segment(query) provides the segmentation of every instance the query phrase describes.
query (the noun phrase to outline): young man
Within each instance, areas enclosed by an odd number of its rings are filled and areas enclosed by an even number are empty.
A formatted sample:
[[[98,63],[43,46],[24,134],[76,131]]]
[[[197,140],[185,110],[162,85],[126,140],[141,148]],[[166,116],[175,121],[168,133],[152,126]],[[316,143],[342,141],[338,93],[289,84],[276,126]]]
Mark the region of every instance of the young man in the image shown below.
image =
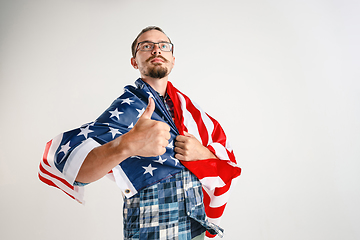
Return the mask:
[[[176,89],[168,80],[168,76],[174,66],[173,45],[170,40],[159,27],[149,27],[142,30],[133,43],[131,63],[134,68],[139,70],[141,78],[136,81],[136,87],[127,86],[124,93],[94,122],[60,135],[48,143],[40,169],[39,178],[50,185],[58,187],[77,200],[82,201],[82,190],[85,185],[95,181],[110,173],[124,194],[124,239],[203,239],[206,230],[208,236],[222,235],[223,230],[217,225],[225,207],[230,187],[234,179],[240,175],[240,169],[236,164],[233,152],[220,125],[203,111],[186,96]]]

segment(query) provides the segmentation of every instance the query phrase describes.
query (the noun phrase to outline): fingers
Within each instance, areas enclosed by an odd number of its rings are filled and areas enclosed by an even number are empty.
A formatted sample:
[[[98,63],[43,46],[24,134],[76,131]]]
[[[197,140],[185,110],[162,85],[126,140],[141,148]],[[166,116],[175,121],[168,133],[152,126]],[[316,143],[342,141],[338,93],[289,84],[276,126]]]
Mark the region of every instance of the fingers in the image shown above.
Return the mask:
[[[188,151],[191,144],[191,140],[193,140],[190,138],[192,135],[184,131],[184,135],[178,135],[174,144],[175,146],[175,152],[176,152],[183,155]]]
[[[189,137],[193,137],[193,135],[185,131],[184,132],[184,136]]]
[[[183,131],[184,135],[178,135],[176,139],[177,141],[181,142],[185,142],[189,140],[189,138],[196,138],[191,134],[189,133],[184,131],[184,133]]]
[[[177,159],[183,161],[190,161],[188,160],[187,160],[185,156],[181,154],[177,153],[175,155],[176,160]]]
[[[167,124],[163,122],[152,120],[153,122],[154,123],[152,127],[156,129],[158,130],[156,131],[161,131],[163,133],[164,137],[167,137],[165,138],[170,139],[171,135],[170,134],[170,126]]]
[[[183,136],[187,133],[185,132],[184,131],[184,135],[178,135],[174,144],[175,146],[174,150],[176,154],[175,155],[176,158],[183,161],[187,161],[188,160],[189,148],[189,142],[190,138],[187,136]]]
[[[133,149],[134,155],[142,156],[146,157],[162,155],[166,152],[166,147],[168,146],[169,142],[168,142],[171,137],[170,130],[170,126],[164,122],[151,119],[151,117],[154,112],[155,108],[155,104],[154,99],[150,98],[149,99],[148,105],[133,128],[129,132],[133,140],[134,138],[133,145],[134,143]]]
[[[154,101],[150,96],[149,100],[148,105],[144,112],[140,118],[145,119],[151,119],[151,117],[155,109],[155,103]]]
[[[175,147],[174,150],[176,154],[179,154],[185,156],[186,154],[186,150],[183,149],[179,147]]]
[[[177,140],[174,145],[176,145],[175,146],[174,150],[176,154],[175,153],[175,158],[176,158],[183,161],[188,161],[189,153],[189,146],[187,142],[180,142]]]
[[[189,139],[189,137],[182,135],[178,135],[176,138],[176,143],[184,143],[188,141]]]
[[[204,146],[202,144],[197,138],[190,134],[184,131],[184,135],[180,135],[176,137],[175,147],[174,150],[176,154],[175,157],[180,160],[185,161],[194,161],[206,159],[213,158],[213,154]]]
[[[148,105],[142,114],[133,128],[129,132],[128,142],[132,144],[132,149],[133,155],[148,157],[156,156],[164,154],[169,143],[168,141],[171,137],[170,130],[170,126],[164,122],[151,119],[153,113],[155,109],[155,104],[154,99],[150,98],[149,99]]]
[[[170,140],[171,136],[170,131],[170,127],[168,127],[165,132],[165,136],[166,140]],[[168,146],[168,143],[167,144]]]

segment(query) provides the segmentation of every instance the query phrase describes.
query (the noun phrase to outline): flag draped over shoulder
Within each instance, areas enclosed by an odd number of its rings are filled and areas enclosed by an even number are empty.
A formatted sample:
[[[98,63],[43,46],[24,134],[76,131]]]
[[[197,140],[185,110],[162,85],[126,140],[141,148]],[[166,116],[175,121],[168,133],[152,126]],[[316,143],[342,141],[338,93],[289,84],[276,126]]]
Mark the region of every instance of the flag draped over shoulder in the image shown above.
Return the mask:
[[[241,170],[236,164],[235,157],[224,132],[218,122],[203,111],[185,95],[178,90],[168,81],[167,93],[173,102],[174,108],[174,120],[170,115],[163,102],[152,88],[140,79],[137,79],[135,87],[126,85],[124,94],[114,101],[110,107],[95,121],[84,125],[79,128],[63,133],[59,135],[47,143],[39,171],[39,179],[49,185],[59,188],[75,200],[83,203],[83,186],[79,186],[75,181],[78,171],[87,155],[93,148],[100,146],[128,132],[135,124],[147,106],[149,96],[154,99],[156,107],[151,119],[166,122],[170,127],[171,138],[164,154],[157,157],[147,157],[133,156],[123,161],[107,175],[113,178],[126,197],[130,197],[148,186],[156,183],[179,172],[185,167],[198,177],[203,187],[205,211],[209,221],[218,225],[228,199],[230,191],[236,179],[240,174]],[[185,131],[193,135],[206,147],[219,158],[197,161],[181,162],[175,158],[174,145],[176,136]],[[213,237],[208,232],[207,237]]]
[[[167,92],[174,103],[174,121],[181,135],[185,131],[193,135],[214,154],[220,159],[212,159],[197,161],[182,161],[182,164],[198,177],[203,187],[205,211],[209,221],[218,225],[228,200],[231,188],[234,186],[236,179],[241,173],[241,169],[237,166],[235,156],[224,131],[218,122],[206,113],[195,103],[177,89],[168,81]],[[206,235],[209,237],[215,237],[207,232]]]

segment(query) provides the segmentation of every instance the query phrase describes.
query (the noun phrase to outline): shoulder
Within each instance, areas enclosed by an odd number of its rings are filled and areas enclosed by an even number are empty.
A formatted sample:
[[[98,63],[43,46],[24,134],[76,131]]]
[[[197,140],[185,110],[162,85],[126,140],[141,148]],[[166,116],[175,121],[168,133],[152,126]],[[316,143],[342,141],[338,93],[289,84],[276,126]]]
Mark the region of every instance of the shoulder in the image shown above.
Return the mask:
[[[127,121],[132,121],[137,118],[138,114],[143,111],[146,107],[146,103],[136,94],[136,88],[130,86],[126,86],[123,94],[113,101],[111,105],[106,109],[100,117],[96,120],[97,122],[112,123],[122,122],[123,123]]]

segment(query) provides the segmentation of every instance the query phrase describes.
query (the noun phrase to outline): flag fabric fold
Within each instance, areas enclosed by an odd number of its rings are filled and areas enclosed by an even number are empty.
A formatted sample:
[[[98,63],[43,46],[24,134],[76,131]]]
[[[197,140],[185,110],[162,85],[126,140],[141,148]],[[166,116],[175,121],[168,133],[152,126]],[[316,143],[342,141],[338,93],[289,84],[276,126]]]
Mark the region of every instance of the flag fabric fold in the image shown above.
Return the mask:
[[[149,97],[154,99],[156,107],[151,119],[166,122],[170,127],[171,136],[165,154],[160,156],[147,158],[134,156],[124,160],[108,174],[114,177],[116,182],[126,197],[130,197],[145,188],[173,175],[178,173],[185,167],[198,177],[203,187],[205,211],[209,221],[218,225],[236,178],[240,175],[241,170],[236,164],[234,153],[230,146],[225,133],[218,122],[203,111],[199,106],[178,90],[168,81],[167,92],[174,105],[174,120],[170,115],[163,102],[155,91],[146,83],[139,79],[135,82],[137,86],[126,86],[124,94],[114,101],[108,109],[95,121],[59,135],[47,143],[42,161],[39,168],[39,179],[47,184],[58,188],[74,199],[82,203],[84,202],[82,186],[77,186],[75,179],[82,162],[93,148],[104,144],[128,132],[135,124],[147,106]],[[174,145],[176,136],[185,131],[193,135],[218,158],[190,162],[180,161],[175,158]],[[206,232],[209,238],[214,236]]]

